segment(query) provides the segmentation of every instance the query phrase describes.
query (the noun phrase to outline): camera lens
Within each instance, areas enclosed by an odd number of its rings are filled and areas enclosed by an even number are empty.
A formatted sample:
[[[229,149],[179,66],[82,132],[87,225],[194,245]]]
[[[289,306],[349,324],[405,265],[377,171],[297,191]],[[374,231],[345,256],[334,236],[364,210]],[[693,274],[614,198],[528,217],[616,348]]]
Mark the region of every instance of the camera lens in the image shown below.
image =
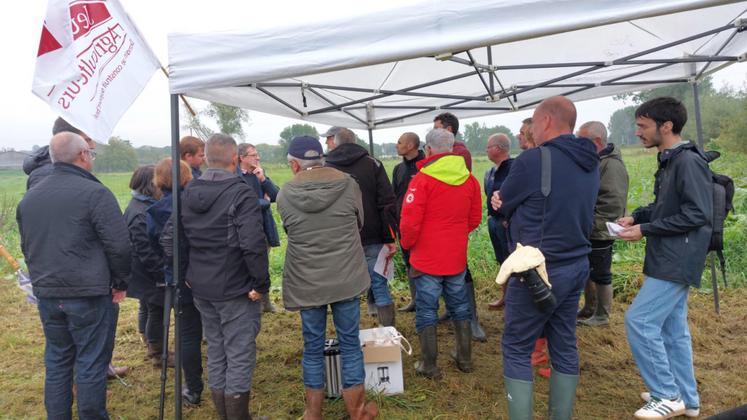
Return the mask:
[[[550,289],[544,281],[540,277],[535,269],[532,269],[518,274],[524,284],[528,289],[532,297],[534,303],[538,310],[544,313],[549,313],[556,307],[556,300]]]

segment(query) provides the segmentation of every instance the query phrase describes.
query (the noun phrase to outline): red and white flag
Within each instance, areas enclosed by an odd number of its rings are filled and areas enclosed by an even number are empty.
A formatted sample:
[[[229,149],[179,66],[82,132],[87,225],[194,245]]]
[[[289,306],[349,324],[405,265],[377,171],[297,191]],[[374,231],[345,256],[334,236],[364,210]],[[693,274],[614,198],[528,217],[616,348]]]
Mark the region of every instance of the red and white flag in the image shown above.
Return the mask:
[[[41,35],[32,89],[33,93],[46,102],[55,112],[96,141],[107,142],[118,121],[144,88],[156,70],[160,67],[160,63],[117,0],[48,0],[48,8]]]

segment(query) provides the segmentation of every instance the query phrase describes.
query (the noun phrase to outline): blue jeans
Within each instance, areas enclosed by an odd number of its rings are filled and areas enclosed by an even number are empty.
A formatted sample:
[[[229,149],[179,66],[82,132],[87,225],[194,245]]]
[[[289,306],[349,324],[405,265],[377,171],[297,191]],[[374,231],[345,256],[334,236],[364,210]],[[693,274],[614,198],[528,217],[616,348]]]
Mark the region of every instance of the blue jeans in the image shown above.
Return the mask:
[[[625,322],[627,337],[632,353],[645,384],[653,397],[671,399],[682,398],[687,408],[695,408],[700,406],[693,366],[692,343],[687,320],[687,305],[689,286],[646,276],[642,287],[625,315]]]
[[[368,270],[371,280],[370,290],[373,295],[373,300],[377,306],[385,306],[393,304],[388,285],[387,279],[374,271],[374,267],[379,254],[384,245],[382,244],[364,245],[364,254],[367,262]]]
[[[416,329],[419,334],[426,327],[438,324],[438,313],[439,299],[443,294],[446,309],[451,315],[451,320],[468,320],[472,318],[472,314],[465,287],[465,270],[457,275],[447,276],[437,276],[424,274],[411,280],[415,283],[416,293]]]
[[[503,263],[510,253],[508,246],[507,230],[502,224],[503,219],[499,219],[491,215],[488,219],[488,230],[496,260],[499,264]]]
[[[576,338],[576,317],[580,295],[587,281],[589,272],[589,262],[586,256],[568,264],[547,266],[549,279],[552,285],[552,294],[556,297],[557,304],[551,313],[540,312],[534,304],[528,289],[519,279],[514,277],[509,279],[504,318],[504,330],[501,343],[503,356],[504,377],[526,381],[533,381],[533,371],[531,365],[531,356],[536,340],[544,334],[547,338],[550,357],[553,369],[563,374],[579,375],[579,363]]]
[[[337,302],[331,304],[333,319],[338,340],[340,344],[343,390],[364,383],[365,375],[362,352],[359,339],[360,304],[358,298],[350,300]],[[302,330],[304,345],[302,361],[304,385],[309,388],[320,389],[324,388],[324,346],[326,335],[327,305],[321,307],[301,310]]]
[[[49,298],[39,298],[38,308],[45,336],[45,407],[49,419],[72,419],[72,391],[73,375],[77,386],[77,402],[78,416],[81,420],[88,419],[109,419],[106,407],[106,385],[108,364],[111,358],[111,343],[112,296],[61,299]]]

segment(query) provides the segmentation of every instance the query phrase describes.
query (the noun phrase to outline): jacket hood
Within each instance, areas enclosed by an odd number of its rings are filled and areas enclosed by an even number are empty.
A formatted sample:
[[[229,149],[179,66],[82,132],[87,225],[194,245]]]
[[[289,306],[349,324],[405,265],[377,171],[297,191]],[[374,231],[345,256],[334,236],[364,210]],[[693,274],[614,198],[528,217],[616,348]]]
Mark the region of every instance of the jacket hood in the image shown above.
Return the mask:
[[[599,155],[600,159],[606,159],[610,158],[615,159],[622,161],[622,155],[619,147],[618,147],[613,143],[608,143],[606,147],[601,151],[600,150]]]
[[[23,169],[26,174],[29,175],[36,169],[47,164],[51,164],[51,159],[49,153],[49,146],[45,146],[38,149],[30,155],[24,158],[23,165]]]
[[[144,203],[148,205],[150,205],[154,204],[157,200],[154,198],[135,191],[132,191],[131,195],[132,195],[133,199],[137,200]]]
[[[559,136],[542,144],[542,146],[552,147],[559,150],[568,156],[572,161],[586,172],[590,172],[599,166],[599,156],[592,141],[582,137],[577,137],[571,134]]]
[[[185,190],[183,196],[183,200],[186,206],[196,213],[205,213],[209,211],[212,206],[224,192],[235,184],[243,182],[235,175],[229,178],[217,181],[213,181],[202,179],[193,180]]]
[[[363,147],[357,144],[351,143],[347,143],[338,146],[327,154],[326,161],[338,166],[350,166],[360,159],[369,155],[368,151]]]
[[[316,168],[316,169],[301,171],[290,181],[283,185],[282,189],[282,193],[291,205],[305,213],[318,213],[328,208],[340,198],[348,186],[348,177],[350,176],[343,173],[332,168]]]
[[[449,185],[455,186],[464,184],[470,176],[470,172],[467,167],[464,158],[460,155],[448,154],[438,154],[420,161],[417,164],[421,172]]]

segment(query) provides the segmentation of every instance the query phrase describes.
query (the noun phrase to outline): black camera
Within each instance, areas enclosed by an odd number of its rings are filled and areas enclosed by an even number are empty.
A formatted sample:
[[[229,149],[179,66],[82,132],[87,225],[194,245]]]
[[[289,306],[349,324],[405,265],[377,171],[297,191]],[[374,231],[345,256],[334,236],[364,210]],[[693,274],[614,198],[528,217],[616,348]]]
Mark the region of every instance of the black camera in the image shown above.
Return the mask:
[[[551,312],[556,307],[556,300],[547,284],[544,282],[535,269],[531,269],[517,274],[520,280],[528,289],[535,305],[540,312],[547,313]]]

